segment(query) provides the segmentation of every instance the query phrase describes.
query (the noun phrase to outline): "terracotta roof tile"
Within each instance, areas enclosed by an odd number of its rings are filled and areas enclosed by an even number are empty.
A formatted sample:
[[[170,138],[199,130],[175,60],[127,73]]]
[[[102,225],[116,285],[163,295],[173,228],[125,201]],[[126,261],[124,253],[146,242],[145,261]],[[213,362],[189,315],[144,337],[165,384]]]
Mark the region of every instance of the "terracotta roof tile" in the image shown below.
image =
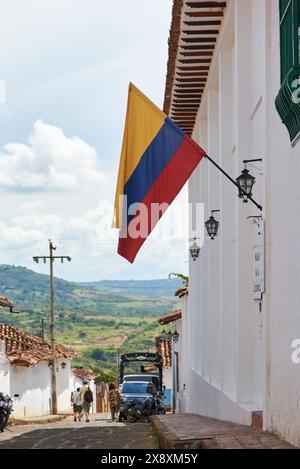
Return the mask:
[[[158,322],[161,324],[167,324],[175,321],[182,318],[182,310],[180,309],[181,310],[176,310],[158,319]]]
[[[25,366],[35,365],[42,360],[49,360],[54,358],[51,349],[51,343],[48,341],[44,341],[38,337],[27,333],[19,329],[3,323],[0,323],[0,340],[5,341],[5,353],[11,364]],[[70,358],[76,354],[72,349],[67,348],[60,344],[56,344],[55,358],[59,359],[66,358]]]
[[[97,378],[98,374],[89,369],[77,368],[72,368],[72,370],[73,374],[83,380],[85,379],[88,380],[92,380],[96,378]]]

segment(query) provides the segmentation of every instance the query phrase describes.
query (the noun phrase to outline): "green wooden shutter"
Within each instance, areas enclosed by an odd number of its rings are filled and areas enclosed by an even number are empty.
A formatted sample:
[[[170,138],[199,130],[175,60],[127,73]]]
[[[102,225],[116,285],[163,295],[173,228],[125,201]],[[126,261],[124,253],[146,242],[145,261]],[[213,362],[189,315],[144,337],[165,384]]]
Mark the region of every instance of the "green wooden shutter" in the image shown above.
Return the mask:
[[[293,66],[294,64],[293,29],[293,0],[280,0],[280,45],[281,67],[281,83],[282,83]]]
[[[298,141],[300,134],[300,103],[294,102],[293,97],[295,90],[295,80],[299,79],[300,73],[300,0],[279,0],[280,24],[280,51],[281,73],[281,88],[275,102],[277,110],[284,124],[288,129],[292,143],[294,144]]]

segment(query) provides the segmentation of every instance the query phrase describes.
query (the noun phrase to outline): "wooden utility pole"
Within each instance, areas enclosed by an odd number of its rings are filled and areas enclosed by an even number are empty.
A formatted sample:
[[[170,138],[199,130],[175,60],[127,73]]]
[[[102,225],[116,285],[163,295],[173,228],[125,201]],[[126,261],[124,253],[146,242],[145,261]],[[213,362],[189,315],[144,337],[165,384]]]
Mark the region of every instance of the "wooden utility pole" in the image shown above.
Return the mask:
[[[45,334],[44,336],[45,331],[44,318],[42,318],[41,321],[41,337],[44,342],[45,339]]]
[[[53,251],[57,249],[49,239],[49,256],[34,256],[33,259],[36,263],[43,259],[44,264],[48,258],[50,262],[50,327],[51,349],[52,358],[50,364],[51,362],[51,412],[54,416],[58,412],[57,407],[57,396],[56,373],[56,364],[55,355],[56,351],[55,336],[55,324],[54,301],[54,284],[53,265],[55,259],[60,259],[62,264],[65,259],[70,262],[72,257],[66,256],[54,256]]]

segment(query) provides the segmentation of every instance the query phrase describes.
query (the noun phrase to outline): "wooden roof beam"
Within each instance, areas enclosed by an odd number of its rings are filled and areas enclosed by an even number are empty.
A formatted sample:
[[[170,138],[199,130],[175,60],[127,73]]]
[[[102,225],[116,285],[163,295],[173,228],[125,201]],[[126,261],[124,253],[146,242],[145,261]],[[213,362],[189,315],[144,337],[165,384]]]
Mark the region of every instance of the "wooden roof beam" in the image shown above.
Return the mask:
[[[210,1],[201,1],[197,2],[187,2],[186,4],[188,7],[200,9],[203,8],[225,8],[226,6],[226,2]]]
[[[184,24],[188,26],[220,26],[221,24],[221,20],[204,20],[202,21],[183,21]]]
[[[198,86],[200,87],[194,88],[185,88],[183,89],[179,88],[175,88],[174,91],[175,93],[182,94],[197,94],[199,91],[204,89],[204,84],[200,85]]]
[[[188,11],[190,12],[185,12],[185,15],[189,17],[223,17],[224,15],[223,11]]]
[[[204,30],[206,29],[200,30],[195,30],[189,29],[191,30],[185,30],[181,31],[185,34],[190,35],[207,35],[205,36],[215,35],[219,34],[219,30],[218,29]]]
[[[194,67],[196,66],[191,67],[187,67],[183,66],[177,67],[178,69],[179,70],[183,72],[192,72],[197,71],[201,72],[203,71],[208,72],[209,70],[209,65],[201,65],[198,67]]]
[[[180,49],[191,51],[196,50],[194,51],[207,50],[212,50],[216,47],[215,46],[214,44],[200,44],[198,45],[180,45]]]
[[[195,73],[191,74],[185,75],[184,74],[177,77],[175,77],[175,81],[176,81],[179,83],[199,83],[207,80],[207,74],[205,75],[199,75]]]
[[[180,52],[180,55],[187,57],[203,57],[208,56],[212,57],[213,55],[213,51],[192,51],[190,52]]]
[[[208,59],[179,59],[179,63],[186,64],[190,64],[211,63],[211,58],[206,58]]]
[[[218,40],[214,37],[205,37],[207,38],[200,37],[196,38],[194,37],[182,37],[181,40],[182,42],[189,43],[216,43],[216,40]]]
[[[192,89],[192,87],[194,87],[198,85],[198,90],[200,87],[204,87],[206,83],[206,80],[202,80],[204,81],[189,83],[176,83],[176,89],[179,89],[181,92],[181,89]]]

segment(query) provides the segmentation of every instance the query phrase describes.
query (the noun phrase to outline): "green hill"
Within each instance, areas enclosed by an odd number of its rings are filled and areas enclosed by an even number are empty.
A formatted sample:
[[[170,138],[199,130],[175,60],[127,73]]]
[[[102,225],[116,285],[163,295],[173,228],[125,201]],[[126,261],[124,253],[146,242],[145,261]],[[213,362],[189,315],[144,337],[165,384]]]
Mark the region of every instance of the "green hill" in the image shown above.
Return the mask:
[[[178,301],[173,294],[183,284],[177,279],[110,281],[106,280],[86,283],[80,282],[70,282],[55,277],[55,303],[57,340],[64,344],[75,348],[80,354],[75,360],[74,364],[78,365],[100,367],[110,369],[116,365],[116,352],[142,350],[153,350],[155,337],[161,329],[157,321],[158,317],[165,314],[178,306]],[[41,319],[45,319],[45,334],[47,339],[49,327],[49,276],[37,273],[26,268],[7,265],[0,265],[0,294],[8,297],[22,314],[13,314],[0,307],[0,321],[10,323],[36,335],[41,335]]]

